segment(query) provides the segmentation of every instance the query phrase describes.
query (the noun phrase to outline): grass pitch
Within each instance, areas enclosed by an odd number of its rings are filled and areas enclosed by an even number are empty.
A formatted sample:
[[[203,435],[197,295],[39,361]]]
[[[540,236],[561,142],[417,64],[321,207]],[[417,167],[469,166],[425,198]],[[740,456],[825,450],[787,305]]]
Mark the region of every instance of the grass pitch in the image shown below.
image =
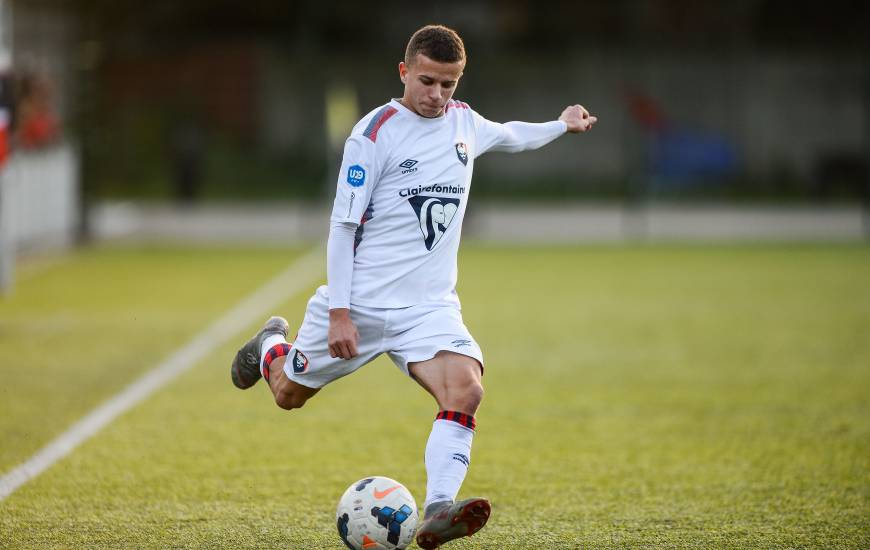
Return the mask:
[[[857,246],[487,248],[466,246],[460,257],[460,288],[466,323],[483,347],[487,363],[485,397],[464,494],[491,497],[494,516],[483,532],[451,548],[868,548],[870,538],[870,248]],[[275,407],[262,383],[243,393],[230,386],[229,359],[254,326],[234,342],[216,345],[213,356],[116,421],[62,461],[0,503],[0,548],[341,548],[334,526],[334,504],[351,480],[375,473],[402,480],[421,502],[426,482],[421,457],[435,409],[427,396],[383,358],[322,391],[305,408],[287,413]],[[223,311],[289,263],[296,252],[164,249],[86,251],[20,282],[15,296],[0,303],[0,469],[7,472],[88,410],[160,360]],[[308,294],[304,293],[274,308],[298,327]]]

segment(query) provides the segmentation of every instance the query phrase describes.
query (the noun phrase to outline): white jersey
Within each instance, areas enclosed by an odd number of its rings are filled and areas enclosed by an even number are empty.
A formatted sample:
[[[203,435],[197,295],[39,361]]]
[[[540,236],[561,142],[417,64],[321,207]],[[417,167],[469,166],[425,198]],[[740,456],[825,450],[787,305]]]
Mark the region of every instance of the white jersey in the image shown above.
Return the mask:
[[[512,151],[538,147],[565,133],[566,125],[558,121],[541,124],[512,123],[500,124],[486,120],[463,102],[450,100],[442,116],[433,119],[419,116],[395,99],[366,115],[354,128],[346,143],[331,220],[359,224],[356,233],[350,299],[351,304],[381,308],[399,308],[426,303],[459,303],[455,289],[457,278],[457,256],[463,220],[466,210],[475,158],[492,149]]]

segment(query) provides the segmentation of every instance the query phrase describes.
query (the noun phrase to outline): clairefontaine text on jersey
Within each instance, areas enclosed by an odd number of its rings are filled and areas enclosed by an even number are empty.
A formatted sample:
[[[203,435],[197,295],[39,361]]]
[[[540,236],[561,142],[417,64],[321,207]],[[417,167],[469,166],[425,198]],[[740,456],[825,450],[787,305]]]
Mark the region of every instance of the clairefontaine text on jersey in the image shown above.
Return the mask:
[[[414,196],[424,192],[444,193],[455,194],[465,194],[466,190],[465,186],[448,186],[436,184],[426,186],[419,186],[415,188],[408,188],[402,189],[399,193],[399,197],[405,197]]]

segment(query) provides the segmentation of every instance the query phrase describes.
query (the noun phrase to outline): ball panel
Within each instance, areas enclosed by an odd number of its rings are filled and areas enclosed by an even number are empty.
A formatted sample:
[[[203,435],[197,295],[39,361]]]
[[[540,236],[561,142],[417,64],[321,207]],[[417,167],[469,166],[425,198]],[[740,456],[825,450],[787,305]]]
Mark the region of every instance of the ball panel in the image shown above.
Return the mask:
[[[346,546],[355,550],[393,550],[406,548],[413,540],[419,516],[415,500],[406,487],[397,481],[383,476],[370,476],[351,484],[342,496],[337,507],[337,524],[339,535]]]

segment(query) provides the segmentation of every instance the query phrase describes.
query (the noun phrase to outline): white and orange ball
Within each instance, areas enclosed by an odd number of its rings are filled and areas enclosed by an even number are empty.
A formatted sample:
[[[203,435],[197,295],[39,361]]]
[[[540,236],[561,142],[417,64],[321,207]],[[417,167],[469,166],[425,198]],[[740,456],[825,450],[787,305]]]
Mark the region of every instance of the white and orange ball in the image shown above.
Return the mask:
[[[353,550],[385,550],[404,549],[413,542],[419,517],[415,500],[406,487],[393,479],[379,476],[370,476],[362,479],[350,485],[340,499],[336,514],[338,532],[344,543]]]

